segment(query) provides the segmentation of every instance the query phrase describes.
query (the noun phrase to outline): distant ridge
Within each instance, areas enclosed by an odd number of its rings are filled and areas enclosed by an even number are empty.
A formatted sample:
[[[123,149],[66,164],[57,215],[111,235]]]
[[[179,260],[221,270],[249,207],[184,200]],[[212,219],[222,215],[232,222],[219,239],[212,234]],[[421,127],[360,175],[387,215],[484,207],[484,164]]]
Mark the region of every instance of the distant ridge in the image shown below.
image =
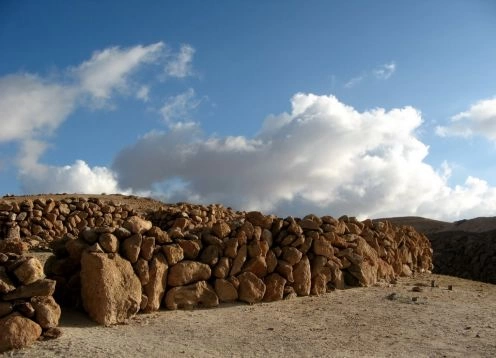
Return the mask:
[[[387,220],[398,225],[409,225],[414,227],[418,231],[427,234],[442,232],[447,232],[460,231],[474,233],[481,233],[496,230],[496,217],[479,217],[471,219],[465,219],[453,222],[448,222],[430,219],[422,217],[412,216],[407,216],[403,217],[397,217],[376,219],[373,221],[382,221]]]

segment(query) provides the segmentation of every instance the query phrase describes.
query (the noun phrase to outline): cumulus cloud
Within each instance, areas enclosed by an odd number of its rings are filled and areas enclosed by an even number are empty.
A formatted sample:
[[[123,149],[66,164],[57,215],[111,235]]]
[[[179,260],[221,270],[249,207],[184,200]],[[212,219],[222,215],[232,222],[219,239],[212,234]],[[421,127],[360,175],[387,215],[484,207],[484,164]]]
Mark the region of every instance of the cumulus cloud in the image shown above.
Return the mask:
[[[146,102],[149,98],[149,87],[132,81],[130,77],[145,65],[154,64],[160,61],[170,66],[171,75],[186,76],[191,70],[191,61],[195,49],[185,44],[171,60],[165,52],[165,46],[161,41],[150,45],[139,45],[127,48],[113,47],[94,52],[91,58],[77,66],[61,70],[61,75],[56,81],[43,78],[38,75],[27,73],[11,74],[0,78],[0,115],[2,126],[0,133],[0,144],[10,142],[16,143],[21,148],[17,159],[19,175],[24,191],[29,192],[65,191],[90,192],[123,192],[118,187],[113,174],[109,169],[102,167],[91,167],[83,161],[77,161],[71,165],[58,167],[40,163],[40,159],[48,146],[50,137],[64,121],[68,119],[73,111],[82,106],[89,105],[96,108],[104,107],[117,95],[125,95],[136,93],[136,97]],[[193,103],[184,103],[184,109],[193,108]]]
[[[114,173],[106,167],[91,167],[85,162],[81,160],[77,160],[72,165],[60,166],[53,166],[37,164],[35,167],[24,168],[20,173],[20,179],[23,191],[30,193],[60,193],[64,192],[71,193],[129,193],[120,189]]]
[[[436,133],[440,136],[453,136],[470,137],[476,135],[485,137],[492,141],[496,141],[496,98],[479,101],[473,105],[466,111],[459,113],[452,117],[448,126],[438,126],[436,129]]]
[[[165,45],[161,42],[145,46],[140,45],[129,48],[122,49],[118,47],[112,47],[93,53],[92,57],[73,70],[73,73],[79,78],[81,90],[88,93],[100,104],[105,103],[111,96],[114,91],[125,91],[128,86],[128,76],[143,64],[156,62]]]
[[[190,88],[182,93],[175,96],[171,96],[167,98],[163,106],[161,107],[160,112],[165,123],[170,126],[174,125],[178,123],[186,123],[191,121],[191,117],[192,113],[200,104],[201,100],[197,98],[194,89]]]
[[[0,115],[2,126],[0,133],[0,142],[14,141],[32,137],[41,134],[49,133],[56,129],[74,109],[77,92],[75,88],[69,87],[61,84],[51,83],[35,75],[29,74],[17,74],[13,75],[8,75],[0,78]]]
[[[373,71],[374,76],[379,79],[383,79],[384,80],[389,78],[393,75],[396,70],[396,66],[395,62],[389,62],[391,63],[387,63],[380,66],[374,70]]]
[[[476,215],[496,209],[496,191],[484,182],[470,177],[464,185],[451,188],[447,183],[449,168],[444,164],[439,172],[424,162],[429,147],[416,138],[416,130],[422,124],[421,114],[412,107],[387,110],[379,108],[361,112],[342,103],[335,97],[298,93],[292,99],[290,112],[268,117],[258,135],[252,138],[242,137],[210,137],[203,134],[199,126],[174,128],[166,132],[154,132],[140,139],[136,144],[121,151],[112,165],[122,186],[138,190],[166,187],[166,199],[171,201],[188,200],[223,203],[241,209],[259,209],[285,215],[301,215],[309,212],[338,215],[345,213],[366,217],[397,215],[426,215],[439,218],[456,218],[466,214]]]
[[[182,78],[190,76],[193,74],[192,67],[192,63],[195,50],[191,45],[183,44],[180,49],[178,53],[170,55],[168,60],[164,68],[165,75],[169,77],[173,77]]]

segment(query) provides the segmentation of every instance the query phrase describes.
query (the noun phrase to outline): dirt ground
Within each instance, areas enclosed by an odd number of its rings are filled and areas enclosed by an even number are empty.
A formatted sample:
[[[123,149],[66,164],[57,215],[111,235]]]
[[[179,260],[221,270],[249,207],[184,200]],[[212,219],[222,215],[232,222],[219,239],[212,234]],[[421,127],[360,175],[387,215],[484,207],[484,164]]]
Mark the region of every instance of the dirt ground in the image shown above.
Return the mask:
[[[401,280],[396,284],[336,291],[317,297],[300,297],[291,300],[251,305],[240,304],[222,305],[218,308],[187,311],[162,311],[151,314],[137,316],[127,324],[107,328],[98,326],[81,313],[64,311],[60,326],[64,335],[55,340],[38,342],[30,348],[6,353],[5,357],[106,357],[110,356],[131,357],[425,357],[496,357],[496,286],[447,276],[423,275]],[[412,292],[414,286],[420,287],[421,292]],[[431,288],[431,280],[435,280],[437,287]],[[453,290],[448,290],[448,285],[453,285]]]

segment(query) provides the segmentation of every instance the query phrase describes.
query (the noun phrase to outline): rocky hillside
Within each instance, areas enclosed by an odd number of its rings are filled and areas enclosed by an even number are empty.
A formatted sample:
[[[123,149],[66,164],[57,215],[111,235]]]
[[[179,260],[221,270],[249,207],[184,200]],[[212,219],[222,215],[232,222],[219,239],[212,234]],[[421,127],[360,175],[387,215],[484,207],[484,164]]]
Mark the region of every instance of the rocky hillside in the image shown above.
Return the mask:
[[[496,284],[496,217],[481,217],[468,220],[462,220],[451,223],[439,221],[418,217],[398,217],[388,219],[398,225],[411,225],[418,231],[424,233],[430,240],[434,253],[433,257],[434,271],[436,273],[449,275]]]

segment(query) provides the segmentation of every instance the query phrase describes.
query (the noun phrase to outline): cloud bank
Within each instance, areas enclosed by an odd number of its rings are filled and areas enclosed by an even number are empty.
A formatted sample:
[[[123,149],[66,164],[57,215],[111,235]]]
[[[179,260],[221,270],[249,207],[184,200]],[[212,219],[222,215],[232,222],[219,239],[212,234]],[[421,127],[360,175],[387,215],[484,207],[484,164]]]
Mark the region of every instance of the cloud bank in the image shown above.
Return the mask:
[[[340,102],[336,97],[299,93],[291,99],[291,112],[268,117],[257,136],[250,138],[241,136],[219,137],[205,136],[198,125],[174,127],[168,131],[149,133],[132,146],[124,149],[117,156],[113,166],[121,186],[135,190],[161,190],[169,201],[191,200],[205,202],[219,202],[241,209],[257,209],[284,215],[301,215],[309,212],[338,215],[346,213],[363,217],[375,217],[397,215],[419,215],[437,218],[454,218],[487,214],[496,210],[496,190],[480,179],[469,177],[464,185],[452,188],[448,184],[449,168],[434,169],[424,161],[428,153],[428,146],[417,139],[416,132],[422,122],[421,115],[415,108],[407,107],[387,111],[381,108],[360,112]]]
[[[40,163],[40,159],[48,146],[50,137],[65,120],[78,108],[86,106],[96,109],[112,106],[112,100],[118,96],[132,95],[145,102],[149,100],[149,87],[135,82],[132,76],[145,65],[160,64],[170,69],[167,76],[184,78],[191,73],[194,50],[190,45],[183,45],[177,55],[166,51],[163,41],[146,46],[140,45],[126,48],[110,47],[93,53],[90,59],[83,61],[80,65],[63,70],[60,77],[56,80],[45,79],[36,74],[24,73],[6,75],[0,78],[0,116],[2,123],[0,134],[0,143],[15,142],[21,148],[16,158],[21,186],[24,192],[34,193],[43,192],[78,192],[83,193],[126,192],[119,187],[114,175],[109,169],[102,167],[90,167],[84,160],[77,160],[73,164],[64,166],[53,166]]]
[[[496,141],[496,98],[479,101],[473,105],[466,111],[460,113],[452,117],[449,125],[445,126],[438,126],[436,129],[436,133],[441,136],[456,136],[463,137],[482,136],[492,141]]]

